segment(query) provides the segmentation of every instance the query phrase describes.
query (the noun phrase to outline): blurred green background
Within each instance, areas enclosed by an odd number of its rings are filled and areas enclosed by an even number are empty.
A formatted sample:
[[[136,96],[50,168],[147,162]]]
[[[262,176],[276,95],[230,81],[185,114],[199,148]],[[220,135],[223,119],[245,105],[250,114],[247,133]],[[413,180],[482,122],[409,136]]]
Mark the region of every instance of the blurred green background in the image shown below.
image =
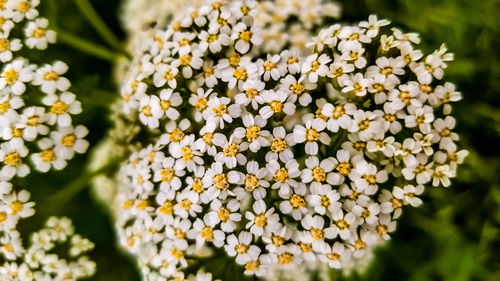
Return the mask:
[[[333,280],[500,280],[500,62],[500,0],[343,0],[343,21],[353,22],[363,20],[373,13],[390,20],[405,31],[419,32],[422,39],[421,49],[429,53],[445,42],[456,58],[446,71],[445,80],[453,82],[463,94],[463,100],[454,106],[454,110],[462,145],[471,152],[450,188],[428,188],[424,205],[417,209],[408,209],[399,221],[397,231],[389,243],[377,251],[374,261],[366,271],[345,276],[332,272]],[[62,202],[56,194],[81,174],[88,156],[78,156],[62,173],[34,174],[23,180],[37,202],[37,215],[20,223],[22,233],[29,233],[41,227],[47,215],[64,215],[72,218],[77,231],[95,243],[96,247],[90,257],[97,262],[98,271],[91,280],[122,281],[140,280],[132,259],[118,250],[112,223],[105,209],[93,201],[90,189],[82,189],[68,202]],[[34,62],[45,62],[60,59],[70,65],[69,78],[84,107],[84,112],[76,120],[90,128],[90,144],[97,144],[112,124],[108,116],[110,103],[119,95],[112,75],[113,65],[111,61],[90,56],[72,44],[59,39],[61,43],[50,47],[43,57],[30,56]],[[51,19],[56,18],[58,29],[99,45],[106,45],[77,9],[76,0],[42,0],[41,14]],[[91,4],[121,40],[125,39],[119,23],[120,0],[93,0]]]

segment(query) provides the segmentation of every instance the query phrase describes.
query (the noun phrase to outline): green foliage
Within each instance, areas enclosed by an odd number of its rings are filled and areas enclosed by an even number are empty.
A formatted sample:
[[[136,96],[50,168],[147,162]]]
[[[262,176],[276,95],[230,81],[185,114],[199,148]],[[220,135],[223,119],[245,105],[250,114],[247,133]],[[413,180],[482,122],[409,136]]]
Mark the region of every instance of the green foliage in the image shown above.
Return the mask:
[[[445,79],[456,84],[464,98],[454,108],[463,145],[471,152],[465,163],[459,170],[459,176],[449,189],[428,188],[424,206],[406,211],[398,224],[398,229],[389,243],[378,250],[371,266],[363,273],[353,273],[347,277],[332,271],[332,280],[500,280],[500,177],[500,55],[498,51],[500,47],[500,0],[343,0],[344,12],[343,21],[359,21],[373,13],[390,20],[404,30],[421,33],[423,50],[430,52],[445,42],[457,59],[449,65]],[[119,0],[92,1],[93,6],[105,21],[91,24],[86,20],[90,11],[79,12],[78,8],[84,1],[43,0],[42,15],[56,20],[61,43],[50,47],[43,57],[33,57],[34,62],[62,59],[70,66],[69,77],[74,84],[72,88],[82,102],[85,113],[77,118],[90,129],[90,143],[96,145],[109,128],[108,106],[118,94],[117,87],[112,78],[113,62],[123,53],[112,36],[108,41],[102,39],[107,31],[101,26],[105,23],[120,40],[124,39],[118,23]],[[72,218],[78,232],[97,244],[90,257],[98,263],[98,272],[92,280],[140,280],[132,262],[117,249],[111,220],[105,210],[92,200],[89,189],[80,189],[70,201],[60,205],[57,194],[84,172],[87,155],[73,159],[63,173],[35,174],[26,179],[26,185],[37,202],[37,214],[23,223],[21,230],[28,233],[39,228],[47,215],[53,215],[54,205],[58,205],[58,215],[66,215]],[[214,268],[226,266],[227,259],[215,264],[207,261],[207,266]],[[93,50],[98,57],[89,55]]]

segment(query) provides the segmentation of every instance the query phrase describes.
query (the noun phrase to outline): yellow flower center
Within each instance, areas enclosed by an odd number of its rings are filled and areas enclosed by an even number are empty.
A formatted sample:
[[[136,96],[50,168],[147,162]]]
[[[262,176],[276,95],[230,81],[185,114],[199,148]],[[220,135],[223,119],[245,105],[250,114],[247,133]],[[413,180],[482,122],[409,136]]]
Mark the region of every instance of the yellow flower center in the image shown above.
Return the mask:
[[[248,248],[248,246],[244,244],[240,243],[235,246],[235,251],[239,254],[243,254],[247,252]]]
[[[317,142],[319,139],[320,134],[315,130],[313,129],[307,129],[306,132],[306,138],[307,142]]]
[[[286,252],[279,255],[278,254],[278,259],[279,263],[283,265],[287,265],[291,263],[293,259],[293,255],[290,253],[289,253]]]
[[[345,176],[349,175],[352,170],[352,166],[350,162],[344,161],[342,162],[341,162],[337,165],[336,170],[344,176]]]
[[[259,138],[260,137],[260,133],[261,129],[260,127],[255,125],[252,125],[248,127],[246,131],[246,135],[247,139],[251,142]]]
[[[222,173],[223,174],[217,174],[213,179],[213,184],[216,188],[220,190],[224,190],[228,188],[229,187],[229,183],[226,174]]]
[[[181,148],[183,160],[186,162],[191,161],[193,160],[194,156],[192,148],[190,146],[186,146]]]
[[[319,167],[314,167],[312,170],[312,176],[314,180],[314,181],[318,182],[322,182],[326,180],[326,175],[325,170]]]
[[[186,211],[191,209],[192,203],[189,199],[186,198],[184,199],[180,202],[180,207],[186,210]]]
[[[9,50],[10,44],[9,40],[5,38],[0,38],[0,52],[3,52]]]
[[[249,43],[252,37],[252,32],[247,30],[245,31],[243,31],[239,33],[239,38],[244,41],[248,43]]]
[[[46,32],[44,29],[41,28],[37,28],[33,31],[32,36],[33,37],[38,39],[41,38],[45,36]]]
[[[225,148],[224,148],[223,152],[225,157],[232,157],[236,156],[239,152],[239,149],[238,144],[232,144]]]
[[[304,206],[305,205],[305,201],[303,197],[299,195],[295,194],[293,194],[290,199],[290,203],[293,208],[296,209],[297,209]]]
[[[370,120],[366,118],[366,119],[361,120],[358,124],[359,129],[360,131],[364,131],[368,129],[370,125]]]
[[[324,235],[324,230],[317,228],[311,228],[310,231],[311,235],[315,240],[319,240],[323,239]]]
[[[246,81],[248,78],[247,70],[245,68],[241,67],[236,69],[235,69],[233,73],[233,77],[234,77],[238,80],[242,81]]]
[[[213,236],[213,232],[212,228],[208,226],[204,226],[201,231],[200,236],[204,239],[208,241],[212,241],[214,237]]]
[[[164,202],[160,208],[159,206],[159,211],[164,214],[166,215],[168,214],[172,214],[174,209],[174,208],[173,204],[171,200],[168,200]]]
[[[15,84],[18,78],[18,73],[15,69],[11,69],[4,72],[5,80],[7,83],[11,85]]]
[[[203,183],[201,179],[197,178],[198,179],[194,179],[193,183],[192,188],[195,192],[200,193],[204,190]]]
[[[51,110],[52,113],[59,115],[66,113],[68,111],[69,107],[67,104],[61,101],[57,101],[52,105],[50,110]]]
[[[319,61],[317,60],[313,61],[311,63],[311,71],[314,72],[318,70],[321,65]]]
[[[46,73],[45,73],[43,77],[44,80],[49,81],[57,81],[59,79],[59,75],[55,72],[54,71],[50,71]]]
[[[18,152],[11,152],[6,155],[4,161],[5,164],[12,167],[17,167],[21,165],[22,165],[22,160]]]
[[[182,130],[176,128],[174,129],[173,129],[169,137],[170,141],[173,142],[179,142],[184,138],[184,134]]]
[[[271,144],[271,150],[275,153],[279,153],[285,151],[287,147],[287,142],[282,139],[280,139],[276,138],[275,140],[274,138]]]
[[[284,106],[282,102],[278,101],[272,101],[270,104],[271,110],[276,113],[282,112]]]
[[[24,206],[22,202],[18,201],[13,201],[10,205],[11,211],[11,215],[14,216],[19,212],[23,210]]]
[[[52,162],[56,159],[56,155],[54,151],[50,149],[51,150],[45,150],[40,153],[40,156],[43,161],[48,163]]]
[[[253,191],[258,185],[258,181],[259,181],[256,175],[252,174],[249,174],[245,179],[245,189],[248,191]]]
[[[273,62],[269,61],[265,61],[263,65],[264,70],[267,71],[272,71],[275,67],[276,69],[276,65]]]
[[[229,209],[222,207],[219,210],[218,215],[219,219],[223,222],[227,222],[230,218],[231,213]]]
[[[170,168],[166,168],[160,171],[161,177],[161,181],[164,182],[171,182],[175,175],[175,173],[174,169]]]
[[[280,168],[280,169],[276,171],[275,176],[276,177],[274,177],[277,182],[285,182],[288,178],[288,170],[285,168]]]
[[[267,225],[267,218],[264,213],[262,213],[256,216],[255,217],[255,224],[259,227],[263,227]]]
[[[292,93],[298,96],[301,96],[304,92],[304,86],[301,84],[297,82],[290,86],[290,91],[291,89]]]
[[[69,135],[65,135],[62,139],[62,144],[67,147],[73,147],[75,144],[76,140],[76,136],[73,134],[67,134]]]
[[[186,55],[181,56],[179,59],[180,64],[186,66],[190,65],[190,64],[192,60],[192,56],[190,54],[186,54]]]
[[[213,107],[212,110],[217,117],[222,117],[223,115],[228,113],[227,108],[225,105],[218,105],[217,107]]]
[[[372,174],[364,174],[363,177],[369,184],[375,184],[376,182],[376,176]]]

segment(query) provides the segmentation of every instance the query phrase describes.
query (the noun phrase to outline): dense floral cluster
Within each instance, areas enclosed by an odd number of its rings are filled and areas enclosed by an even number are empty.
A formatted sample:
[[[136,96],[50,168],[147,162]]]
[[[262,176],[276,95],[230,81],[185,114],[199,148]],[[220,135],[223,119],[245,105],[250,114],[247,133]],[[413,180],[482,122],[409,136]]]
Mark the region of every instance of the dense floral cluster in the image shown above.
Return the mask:
[[[48,28],[48,20],[39,16],[37,9],[39,0],[0,0],[0,132],[1,136],[0,151],[0,232],[1,255],[8,261],[0,268],[1,280],[49,280],[57,274],[63,274],[67,280],[72,280],[92,274],[92,263],[86,262],[70,263],[46,252],[52,249],[54,242],[65,241],[69,233],[53,236],[54,232],[61,229],[44,230],[39,233],[38,238],[28,250],[23,248],[20,235],[16,228],[18,221],[34,214],[34,202],[29,202],[30,194],[27,190],[15,190],[15,177],[26,177],[32,169],[28,164],[31,159],[32,167],[41,172],[46,172],[52,169],[60,170],[66,166],[67,161],[77,153],[85,152],[89,143],[83,139],[89,131],[83,126],[73,127],[71,115],[81,113],[81,107],[74,94],[68,91],[71,84],[69,80],[63,76],[68,70],[68,66],[60,61],[40,66],[30,63],[28,59],[15,54],[24,48],[43,50],[56,41],[56,33]],[[75,235],[74,245],[88,242]],[[79,251],[72,256],[80,255],[81,250],[70,250]],[[15,263],[19,259],[23,259],[20,264]],[[48,224],[53,224],[54,220],[50,220]]]
[[[294,48],[281,50],[278,54],[263,54],[254,47],[262,43],[262,28],[253,18],[258,14],[256,1],[216,1],[212,0],[164,29],[158,29],[142,46],[142,53],[136,56],[122,91],[124,112],[137,115],[144,126],[157,136],[152,144],[133,154],[121,170],[122,181],[117,199],[120,204],[117,225],[122,245],[137,256],[146,280],[165,280],[187,266],[193,257],[222,250],[244,268],[245,273],[263,276],[271,268],[292,268],[321,261],[333,268],[343,268],[359,261],[376,245],[390,238],[404,205],[419,206],[425,186],[447,186],[467,152],[457,148],[458,135],[452,131],[455,125],[450,103],[462,98],[452,83],[439,84],[447,64],[453,57],[444,46],[427,57],[414,46],[419,43],[418,35],[387,28],[389,21],[370,16],[368,20],[352,26],[336,24],[321,30],[315,38],[310,38],[312,48],[309,55]]]
[[[0,277],[4,280],[19,280],[26,281],[35,280],[40,281],[63,280],[75,280],[91,276],[95,270],[95,263],[89,260],[87,256],[83,255],[94,247],[93,243],[75,233],[70,219],[64,217],[62,218],[50,217],[47,221],[45,227],[38,231],[32,234],[30,246],[24,249],[19,238],[19,232],[12,232],[10,237],[2,237],[2,253],[8,261],[3,264],[0,268]],[[62,258],[53,252],[61,253],[60,249],[67,249],[67,258]],[[23,256],[23,260],[18,263],[16,261],[19,256]]]

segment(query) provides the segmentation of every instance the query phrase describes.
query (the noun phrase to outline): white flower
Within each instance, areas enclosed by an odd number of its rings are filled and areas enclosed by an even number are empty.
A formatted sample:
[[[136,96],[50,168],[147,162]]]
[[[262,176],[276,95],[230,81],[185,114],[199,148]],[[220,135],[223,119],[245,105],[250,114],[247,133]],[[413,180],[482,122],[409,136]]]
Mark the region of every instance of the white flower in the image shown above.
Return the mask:
[[[201,220],[198,218],[193,224],[193,228],[191,232],[196,233],[196,245],[199,247],[207,242],[211,242],[217,247],[222,247],[225,239],[225,235],[223,231],[219,230],[215,230],[214,227],[216,223],[212,218],[212,217],[207,215]]]
[[[221,147],[222,151],[218,152],[215,157],[215,161],[225,164],[229,168],[234,168],[238,164],[242,165],[246,164],[247,158],[243,153],[247,148],[246,144],[242,143],[240,139],[233,135],[228,140],[226,136],[219,133],[214,134],[213,143],[217,146]]]
[[[371,81],[371,79],[365,79],[361,73],[357,73],[354,75],[347,76],[347,75],[343,76],[338,79],[340,85],[344,86],[343,90],[341,91],[345,93],[349,93],[351,92],[356,96],[365,96],[367,92],[366,90]]]
[[[159,127],[159,119],[163,115],[163,111],[160,105],[160,99],[156,95],[148,96],[147,95],[140,98],[139,100],[140,106],[139,104],[140,110],[139,118],[142,123],[152,129]]]
[[[273,178],[275,182],[272,186],[273,189],[279,189],[279,195],[286,196],[290,191],[290,187],[295,187],[299,183],[294,179],[300,176],[299,164],[295,159],[291,159],[286,162],[283,168],[276,160],[272,160],[267,164],[267,168],[269,173]]]
[[[31,20],[37,17],[39,13],[37,9],[35,8],[39,5],[40,1],[38,0],[10,0],[12,1],[7,1],[7,7],[12,10],[13,13],[12,18],[13,18],[15,22],[20,22],[25,18]]]
[[[332,239],[340,235],[340,239],[347,240],[352,236],[352,231],[351,229],[355,227],[355,222],[357,217],[354,213],[350,212],[345,213],[341,208],[335,212],[332,213],[332,217],[333,222],[325,231],[325,238]]]
[[[278,115],[283,113],[286,115],[293,115],[295,112],[295,104],[290,102],[286,102],[288,96],[287,92],[281,90],[275,91],[271,90],[267,90],[262,93],[262,97],[264,102],[268,104],[260,108],[259,113],[264,119],[268,119],[274,115]]]
[[[50,135],[56,145],[55,149],[60,156],[65,159],[71,159],[74,155],[75,152],[80,154],[85,152],[89,146],[89,142],[83,138],[88,135],[88,130],[84,125],[79,125],[74,128],[72,127],[63,127],[56,131],[51,132]]]
[[[199,47],[200,45],[201,50],[204,51],[208,48],[212,53],[217,53],[221,51],[222,50],[222,46],[228,46],[230,43],[230,37],[226,34],[221,32],[221,30],[218,30],[214,28],[211,28],[207,31],[201,31],[199,37],[201,41]]]
[[[250,49],[250,43],[254,45],[259,45],[262,43],[262,39],[260,36],[260,30],[257,26],[248,27],[245,23],[241,22],[237,24],[237,25],[233,27],[233,32],[231,38],[233,40],[235,40],[235,48],[239,53],[243,54],[247,53]]]
[[[23,162],[23,158],[27,156],[29,150],[24,146],[14,146],[10,143],[2,143],[0,147],[0,160],[5,164],[0,171],[1,176],[6,179],[10,179],[17,175],[17,176],[22,177],[26,176],[30,171],[29,167]]]
[[[334,191],[330,185],[323,185],[313,190],[311,190],[311,194],[306,198],[310,206],[313,207],[315,212],[322,215],[326,214],[326,210],[333,212],[341,207],[343,203],[339,202],[340,197],[339,193],[335,190]]]
[[[270,142],[270,151],[266,155],[266,161],[275,160],[280,160],[285,163],[293,158],[293,153],[290,148],[295,144],[293,134],[288,134],[288,136],[284,127],[280,126],[281,127],[275,127],[273,130],[272,138]]]
[[[166,84],[174,90],[177,86],[177,82],[176,77],[178,74],[178,68],[171,65],[165,64],[162,63],[157,66],[156,71],[154,74],[153,79],[154,85],[157,87],[161,87]]]
[[[68,90],[71,84],[69,80],[60,76],[68,71],[68,67],[65,63],[60,61],[56,61],[53,65],[45,65],[36,70],[32,84],[36,85],[40,85],[42,92],[50,95],[55,94],[56,90],[63,91]]]
[[[250,221],[245,225],[246,229],[250,229],[251,233],[257,236],[261,236],[265,230],[272,231],[276,230],[279,226],[278,222],[279,220],[279,215],[274,213],[274,208],[267,209],[265,202],[262,200],[258,200],[253,203],[253,213],[248,211],[246,212],[245,217]]]
[[[0,35],[0,61],[4,63],[11,61],[13,57],[13,52],[19,51],[22,47],[22,44],[20,39],[15,39],[9,40],[8,36],[4,35]]]
[[[236,212],[240,209],[240,202],[234,199],[227,202],[224,207],[220,200],[215,199],[210,205],[211,210],[208,214],[215,223],[216,224],[220,223],[221,230],[227,233],[231,233],[237,228],[236,222],[240,222],[242,215]]]
[[[30,48],[43,49],[47,48],[48,43],[55,43],[56,39],[56,32],[47,29],[49,23],[47,19],[43,18],[38,18],[33,21],[30,21],[27,25],[25,29],[25,35],[27,38],[25,42],[28,47]]]
[[[259,165],[257,161],[249,161],[246,166],[246,170],[247,170],[246,174],[242,174],[240,177],[240,181],[236,183],[243,185],[244,191],[243,189],[240,193],[239,189],[235,189],[234,191],[238,198],[242,196],[237,195],[242,192],[251,192],[253,196],[256,200],[263,199],[266,195],[266,189],[270,186],[269,182],[264,179],[268,176],[268,172],[266,168],[259,168]]]
[[[306,76],[302,75],[298,80],[292,75],[288,75],[284,78],[280,80],[280,88],[283,90],[290,91],[291,93],[288,100],[294,104],[298,99],[300,105],[305,106],[309,105],[311,103],[312,99],[311,95],[307,91],[315,89],[316,85],[309,83],[305,80]]]
[[[42,99],[42,103],[50,107],[50,110],[47,114],[48,118],[47,123],[53,125],[57,122],[58,126],[67,127],[71,125],[71,115],[78,114],[82,111],[80,102],[76,100],[76,96],[72,93],[68,92],[64,92],[59,96],[55,95],[51,95],[47,96]]]
[[[203,53],[199,50],[196,49],[189,53],[182,55],[177,59],[172,62],[172,66],[174,67],[178,67],[182,68],[182,74],[184,78],[191,78],[193,75],[193,69],[200,69],[203,65],[203,59],[200,57],[203,57]]]
[[[285,199],[288,199],[283,201],[279,204],[280,211],[284,214],[291,214],[295,220],[301,220],[302,216],[306,214],[308,210],[306,206],[305,194],[307,189],[305,183],[298,183],[298,185],[293,188],[293,192],[289,193],[287,198],[286,196]]]
[[[154,173],[153,181],[157,182],[161,182],[159,188],[167,193],[171,188],[178,191],[181,187],[181,181],[179,177],[185,176],[185,171],[179,169],[175,170],[174,167],[175,163],[175,159],[171,158],[172,157],[167,157],[161,161],[161,166],[158,167]]]
[[[269,138],[270,134],[269,131],[263,130],[261,129],[266,126],[267,121],[258,115],[254,117],[250,114],[246,114],[242,116],[243,125],[247,128],[238,127],[234,130],[234,136],[240,139],[244,138],[247,140],[249,149],[253,152],[257,152],[261,147],[269,145]]]
[[[328,243],[324,243],[324,246],[320,247],[322,255],[319,256],[320,260],[327,263],[331,268],[335,268],[339,269],[343,266],[343,262],[350,258],[350,251],[346,248],[344,244],[339,242],[335,242],[332,247]]]
[[[32,68],[31,66],[27,65],[25,60],[21,59],[17,59],[14,61],[6,65],[3,70],[0,77],[0,88],[3,88],[7,86],[11,89],[12,93],[16,95],[20,95],[24,93],[26,89],[25,83],[29,82],[33,79]]]
[[[372,38],[377,36],[379,31],[380,27],[385,26],[390,24],[390,21],[386,20],[387,19],[378,20],[377,16],[375,15],[371,15],[368,17],[368,21],[363,21],[359,23],[359,26],[367,29],[366,34],[368,37]]]
[[[333,185],[339,184],[339,180],[336,174],[330,172],[334,169],[335,163],[333,158],[327,158],[320,161],[316,156],[311,156],[305,160],[306,168],[302,170],[301,175],[302,182],[306,183],[310,183],[311,190],[317,190],[327,182]]]
[[[175,108],[182,104],[182,99],[179,94],[180,93],[175,92],[174,93],[172,89],[165,89],[160,92],[160,97],[159,104],[160,108],[164,111],[164,114],[168,119],[172,120],[176,120],[179,118],[180,114],[178,110]]]
[[[418,107],[409,106],[408,109],[409,115],[405,117],[405,127],[412,128],[417,127],[421,132],[425,134],[430,133],[431,129],[430,123],[434,120],[434,116],[432,108],[430,106]]]
[[[318,77],[323,77],[327,75],[329,71],[327,64],[332,60],[328,55],[322,54],[318,59],[318,54],[314,54],[309,56],[308,56],[306,60],[302,66],[301,72],[307,75],[307,77],[311,83],[315,83],[318,81]]]
[[[338,132],[340,128],[344,129],[348,129],[351,125],[353,120],[351,116],[356,110],[356,106],[351,103],[335,105],[335,106],[327,102],[322,108],[321,112],[327,117],[329,117],[326,126],[327,129],[332,132]]]
[[[236,95],[235,98],[235,103],[242,105],[246,107],[251,103],[253,109],[258,111],[259,106],[264,103],[264,99],[262,98],[261,93],[265,87],[265,83],[261,81],[257,80],[251,80],[244,84],[242,88],[243,92]]]
[[[301,143],[305,142],[305,152],[310,155],[316,155],[319,151],[319,147],[318,142],[327,145],[329,144],[331,140],[329,135],[325,132],[321,132],[326,128],[326,124],[318,119],[310,120],[305,123],[305,127],[301,125],[296,125],[293,132],[294,138],[296,143]]]
[[[17,193],[13,192],[3,196],[3,201],[5,204],[5,210],[12,216],[24,218],[32,216],[36,212],[32,207],[36,204],[33,202],[29,202],[30,194],[27,190],[22,190]]]
[[[378,187],[377,183],[384,183],[387,179],[387,173],[383,170],[377,171],[377,167],[364,161],[360,161],[362,162],[357,163],[355,169],[350,177],[355,183],[357,187],[364,191],[366,194],[371,195],[377,191]]]
[[[268,54],[266,60],[261,60],[263,59],[258,60],[257,63],[259,70],[259,75],[262,75],[264,81],[269,81],[269,79],[276,81],[285,74],[286,70],[285,66],[281,64],[279,64],[279,62],[281,58],[279,55],[272,55]]]
[[[57,170],[61,170],[65,167],[67,163],[66,164],[65,158],[56,152],[56,148],[54,142],[48,138],[44,138],[38,142],[38,146],[42,151],[39,153],[32,154],[31,157],[37,169],[42,172],[47,172],[52,167]]]
[[[207,122],[207,130],[212,131],[212,133],[215,129],[219,128],[223,129],[225,122],[232,123],[233,119],[241,115],[241,109],[239,105],[235,104],[228,105],[231,101],[229,98],[225,97],[220,98],[215,96],[216,97],[211,97],[207,104],[207,108],[203,112],[203,117]]]

